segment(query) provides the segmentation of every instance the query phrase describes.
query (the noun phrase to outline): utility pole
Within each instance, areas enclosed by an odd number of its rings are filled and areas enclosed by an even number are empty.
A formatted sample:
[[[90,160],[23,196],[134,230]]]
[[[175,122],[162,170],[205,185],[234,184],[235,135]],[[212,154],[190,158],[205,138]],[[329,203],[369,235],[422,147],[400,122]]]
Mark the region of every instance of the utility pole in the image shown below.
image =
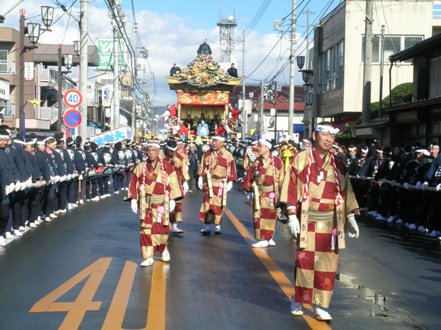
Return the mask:
[[[114,29],[114,35],[113,58],[113,77],[114,81],[113,102],[113,110],[114,114],[113,118],[114,120],[112,128],[116,129],[120,127],[120,91],[119,68],[120,46],[119,39],[119,33],[116,22],[114,28]]]
[[[135,85],[137,82],[137,76],[136,61],[135,54],[131,54],[131,58],[132,72],[133,72],[132,77],[132,89],[133,93],[132,114],[131,126],[132,138],[136,139],[135,131],[136,133],[136,116],[137,118],[136,109],[136,94]]]
[[[380,72],[379,93],[379,106],[378,117],[382,117],[383,97],[383,79],[384,59],[384,41],[385,25],[382,25],[381,30],[381,38],[380,43],[381,41],[380,56]]]
[[[62,52],[62,48],[61,44],[59,45],[58,46],[57,58],[58,66],[58,90],[57,94],[58,112],[57,131],[61,133],[62,108],[63,110],[62,103]]]
[[[311,70],[309,53],[310,41],[310,19],[311,15],[315,12],[312,11],[308,8],[306,12],[307,18],[306,42],[306,55],[305,53],[306,70]],[[313,107],[309,107],[308,112],[308,134],[312,136],[312,130],[315,125],[314,120]],[[306,85],[305,92],[305,97],[304,101],[306,110],[308,103],[308,99],[310,95],[310,91],[311,87],[312,86]]]
[[[242,117],[243,121],[242,126],[242,138],[245,139],[247,132],[247,118],[248,120],[247,112],[245,106],[246,95],[245,74],[245,35],[243,32],[243,38],[242,42],[243,46],[242,49]]]
[[[290,76],[289,83],[290,81],[289,92],[289,110],[288,119],[288,134],[291,135],[293,134],[293,124],[294,108],[295,78],[294,51],[295,44],[296,22],[296,0],[292,0],[292,9],[291,28],[291,32],[290,43],[291,41],[290,50]]]
[[[260,84],[260,100],[259,119],[259,134],[260,138],[262,138],[264,134],[264,109],[265,89],[265,82],[262,80]]]
[[[88,60],[88,48],[87,44],[88,24],[88,0],[81,0],[80,5],[81,16],[80,19],[80,92],[83,98],[83,102],[80,106],[80,112],[82,116],[82,120],[79,129],[79,135],[83,137],[84,140],[87,136],[87,82]]]
[[[372,34],[373,12],[373,0],[366,0],[366,11],[365,24],[364,59],[363,82],[363,90],[362,113],[362,123],[366,123],[369,121],[370,111],[371,95],[372,55]]]

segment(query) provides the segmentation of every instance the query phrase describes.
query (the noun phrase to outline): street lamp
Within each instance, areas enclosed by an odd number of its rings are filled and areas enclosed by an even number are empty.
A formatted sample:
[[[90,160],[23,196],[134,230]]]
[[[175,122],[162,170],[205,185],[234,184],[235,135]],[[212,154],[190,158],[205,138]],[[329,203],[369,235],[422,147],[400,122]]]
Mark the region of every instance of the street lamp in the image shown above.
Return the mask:
[[[69,73],[71,68],[72,68],[73,62],[73,55],[71,54],[65,54],[63,57],[64,61],[64,65],[67,69]]]
[[[307,69],[303,70],[303,69],[305,62],[305,56],[297,56],[297,64],[299,68],[299,72],[303,73],[302,74],[302,78],[304,82],[305,90],[304,94],[305,110],[305,115],[306,113],[306,106],[310,106],[312,105],[312,101],[311,88],[313,85],[310,81],[310,80],[313,75],[313,70],[308,69],[307,65]],[[314,117],[312,112],[311,111],[308,117],[309,126],[308,128],[308,132],[310,135],[313,125],[314,127]]]
[[[77,40],[73,42],[75,55],[78,56],[80,56],[81,51],[80,50],[80,41]]]
[[[24,92],[25,70],[25,62],[24,55],[26,51],[36,48],[37,46],[35,45],[38,41],[41,31],[40,24],[29,22],[25,29],[25,19],[26,10],[21,8],[19,12],[20,16],[20,25],[18,49],[19,51],[19,64],[20,72],[19,70],[20,77],[18,95],[19,93],[18,121],[19,119],[18,125],[21,137],[22,136],[24,140],[26,135],[25,122],[25,113],[24,106],[25,108]],[[53,7],[46,6],[42,6],[41,11],[44,25],[49,28],[52,23],[53,15]],[[27,35],[32,45],[25,45],[25,35]]]

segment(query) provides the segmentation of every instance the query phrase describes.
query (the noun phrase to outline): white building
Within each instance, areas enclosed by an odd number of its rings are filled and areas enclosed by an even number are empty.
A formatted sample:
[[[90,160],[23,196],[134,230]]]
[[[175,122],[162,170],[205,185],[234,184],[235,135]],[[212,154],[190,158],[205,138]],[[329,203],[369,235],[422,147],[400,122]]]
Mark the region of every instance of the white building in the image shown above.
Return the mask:
[[[362,111],[363,85],[363,67],[366,8],[366,1],[346,0],[340,4],[326,17],[319,24],[315,29],[314,38],[314,105],[313,114],[314,118],[320,117],[331,118],[341,129],[350,131],[352,137]],[[383,98],[389,95],[389,89],[403,83],[412,81],[413,72],[412,61],[400,63],[403,68],[392,71],[392,76],[389,75],[389,56],[414,45],[414,44],[432,36],[433,1],[429,0],[402,0],[400,1],[373,1],[372,31],[373,35],[371,102],[379,102],[380,68],[380,55],[382,46],[384,47]],[[383,45],[381,39],[382,27],[384,31],[384,40]]]

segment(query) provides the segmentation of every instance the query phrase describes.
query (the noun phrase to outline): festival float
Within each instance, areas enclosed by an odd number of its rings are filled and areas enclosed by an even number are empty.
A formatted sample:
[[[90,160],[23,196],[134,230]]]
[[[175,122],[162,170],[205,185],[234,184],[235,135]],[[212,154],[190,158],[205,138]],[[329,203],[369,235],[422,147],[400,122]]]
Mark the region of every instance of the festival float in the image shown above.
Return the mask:
[[[236,86],[240,85],[240,78],[231,77],[225,70],[224,71],[211,55],[203,54],[198,54],[196,58],[185,68],[180,72],[174,76],[168,76],[167,79],[170,89],[176,91],[177,97],[177,120],[190,118],[194,120],[198,120],[204,117],[207,121],[214,120],[227,120],[229,108],[229,95]],[[235,127],[229,127],[234,131]]]

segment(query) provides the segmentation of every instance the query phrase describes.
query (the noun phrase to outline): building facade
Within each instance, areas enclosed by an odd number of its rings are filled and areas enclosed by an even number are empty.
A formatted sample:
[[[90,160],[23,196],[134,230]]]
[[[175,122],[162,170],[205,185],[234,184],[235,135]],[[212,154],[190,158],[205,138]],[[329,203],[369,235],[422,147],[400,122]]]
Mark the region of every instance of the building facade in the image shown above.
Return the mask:
[[[314,101],[313,116],[333,120],[342,131],[349,131],[349,136],[355,136],[355,128],[361,117],[363,96],[364,44],[366,9],[366,1],[359,1],[347,0],[338,5],[331,13],[321,20],[314,33]],[[428,0],[405,1],[373,1],[373,15],[372,20],[373,40],[371,98],[371,102],[379,101],[380,93],[381,54],[383,51],[383,87],[382,92],[383,98],[387,96],[390,89],[402,83],[412,81],[413,69],[411,61],[402,61],[400,70],[389,71],[390,64],[389,56],[410,47],[432,35],[433,2]],[[374,132],[363,132],[369,136]]]

